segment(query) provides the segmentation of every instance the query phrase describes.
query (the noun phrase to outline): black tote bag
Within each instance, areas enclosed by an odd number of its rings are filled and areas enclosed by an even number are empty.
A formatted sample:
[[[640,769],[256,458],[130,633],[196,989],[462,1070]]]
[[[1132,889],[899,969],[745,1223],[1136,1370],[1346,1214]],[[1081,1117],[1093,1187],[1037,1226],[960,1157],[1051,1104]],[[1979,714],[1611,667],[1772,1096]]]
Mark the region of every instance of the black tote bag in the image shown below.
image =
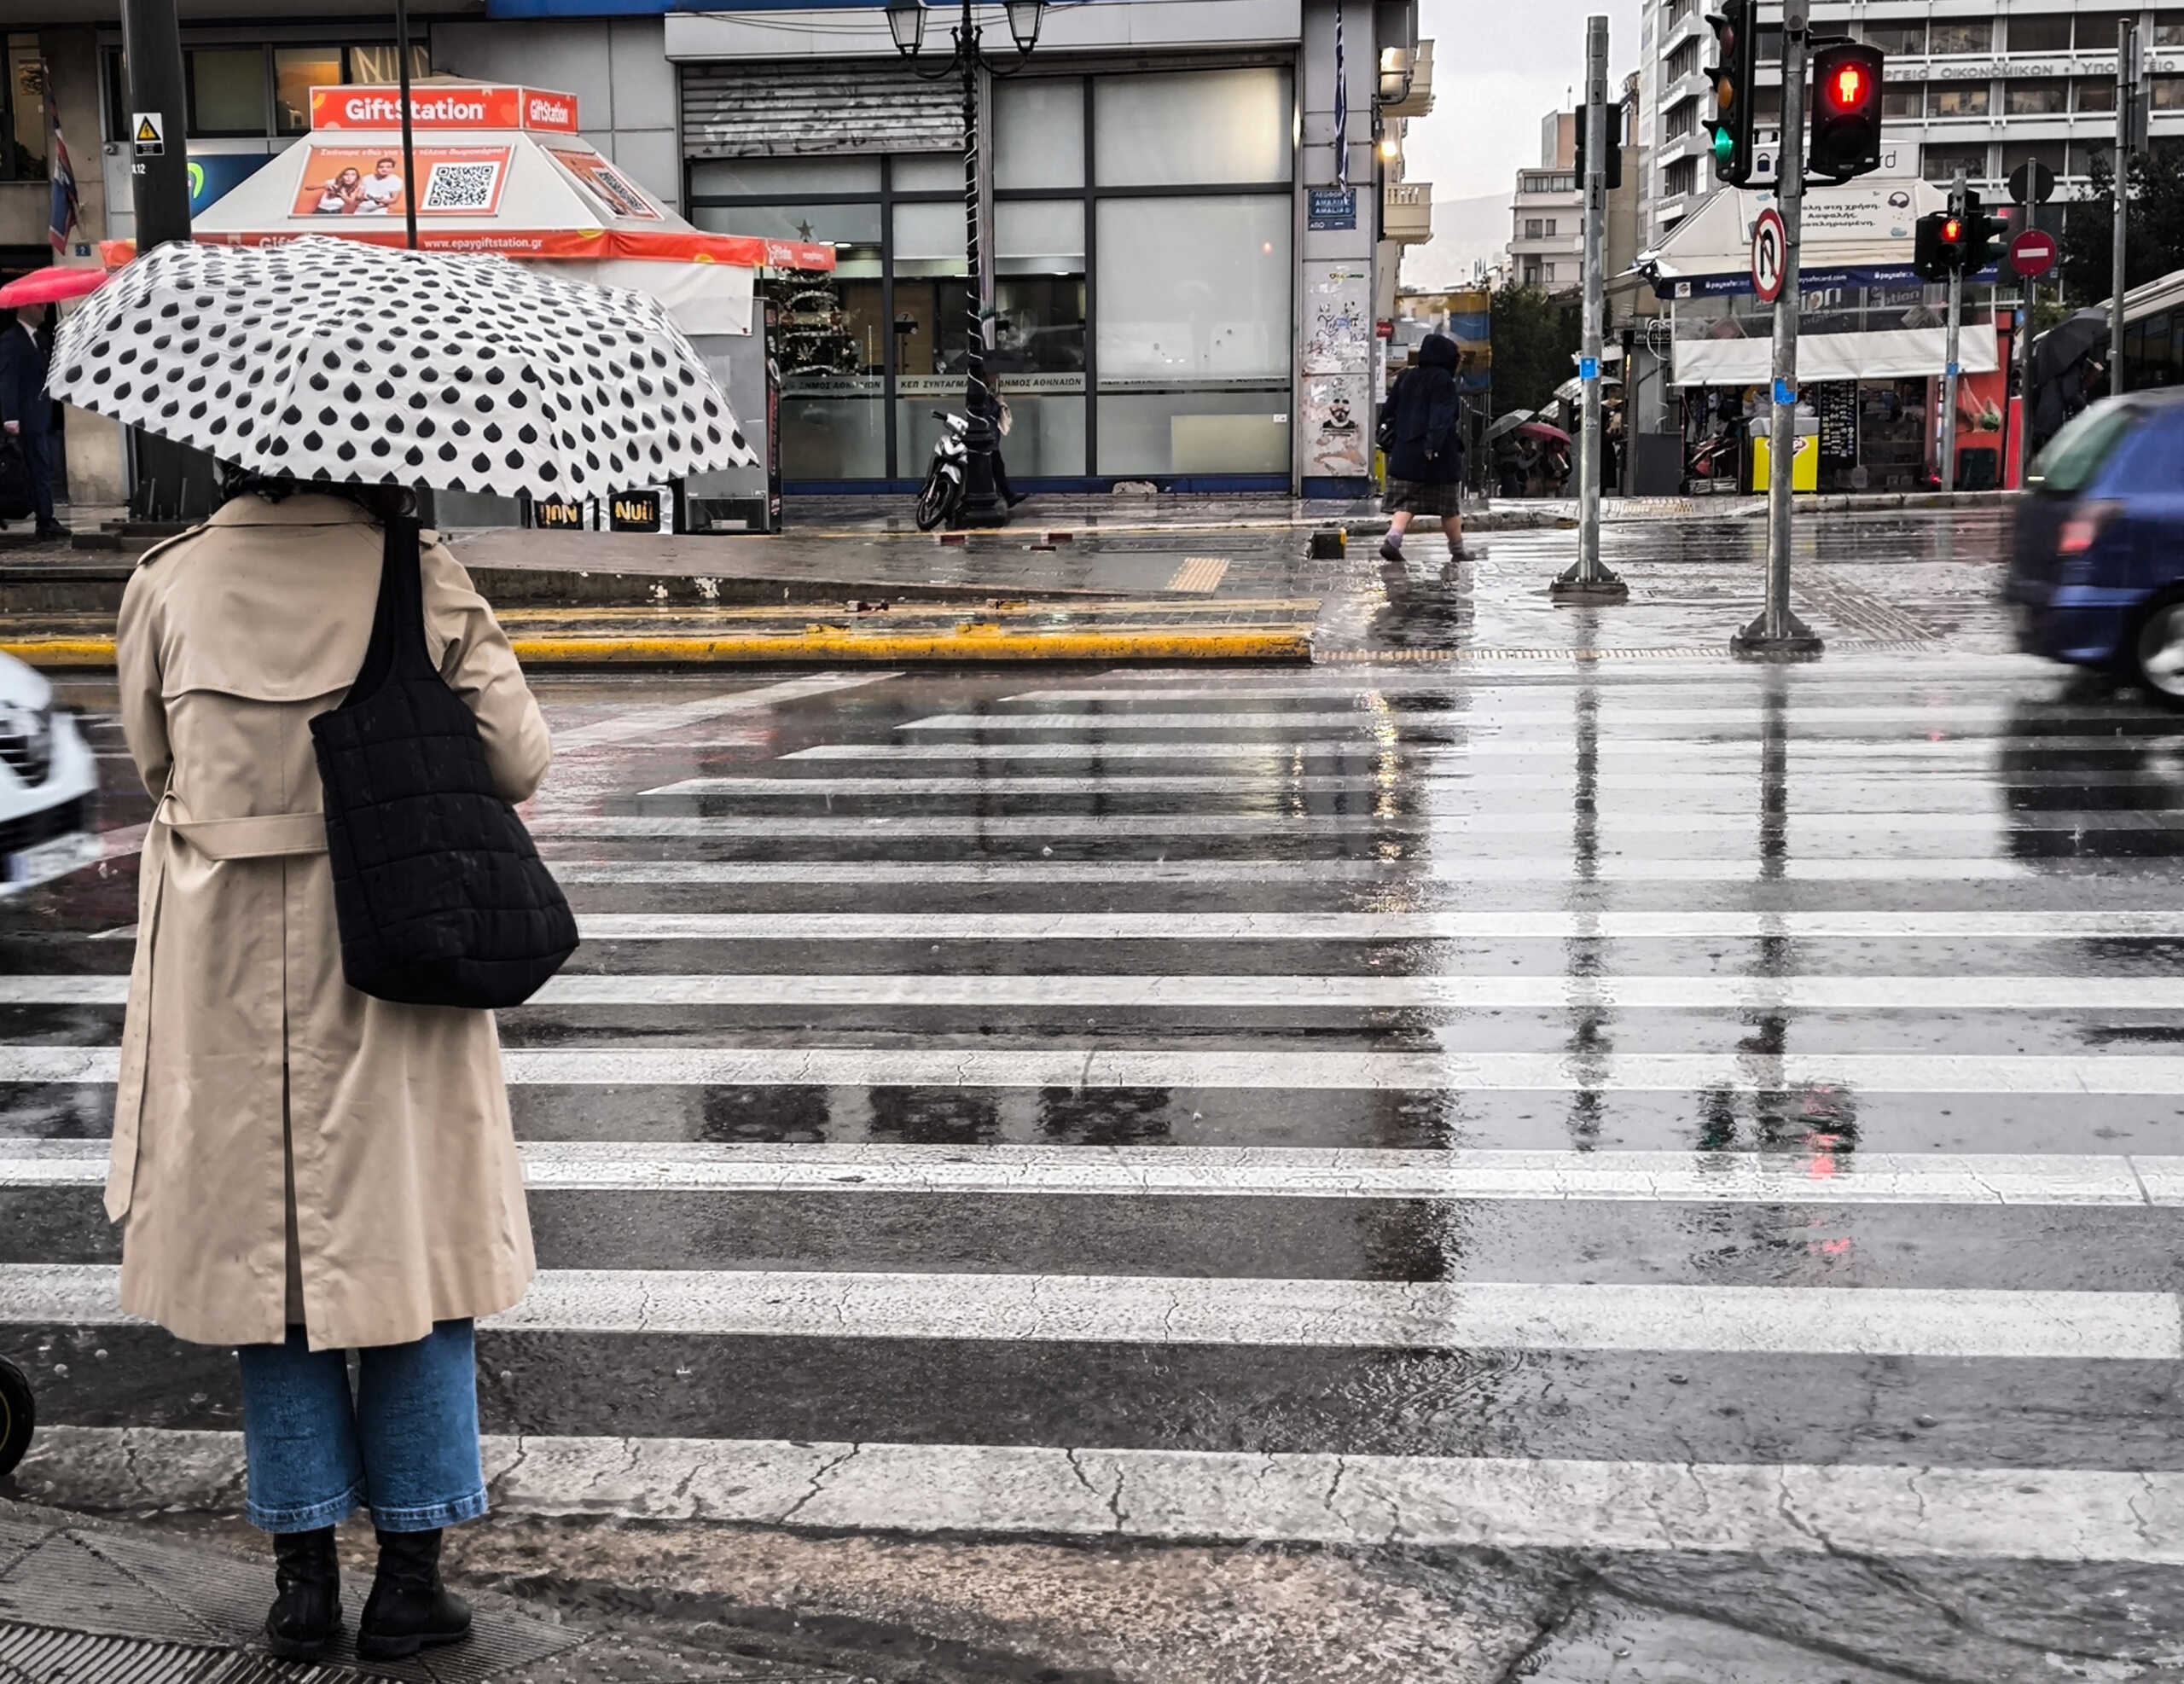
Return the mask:
[[[345,977],[353,989],[387,1002],[489,1009],[521,1004],[557,971],[578,944],[573,915],[518,815],[497,793],[475,717],[433,665],[426,640],[417,521],[405,517],[387,521],[377,609],[365,663],[341,705],[311,721],[321,776]]]

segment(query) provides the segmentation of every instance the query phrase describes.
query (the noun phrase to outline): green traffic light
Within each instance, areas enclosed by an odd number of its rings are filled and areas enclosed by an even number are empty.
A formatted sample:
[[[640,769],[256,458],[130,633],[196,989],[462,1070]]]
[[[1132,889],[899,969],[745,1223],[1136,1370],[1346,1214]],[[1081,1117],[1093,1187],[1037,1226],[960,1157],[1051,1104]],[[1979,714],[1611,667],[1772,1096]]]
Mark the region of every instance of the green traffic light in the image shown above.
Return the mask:
[[[1716,129],[1712,140],[1711,152],[1717,163],[1726,164],[1732,160],[1735,148],[1735,136],[1728,127]]]

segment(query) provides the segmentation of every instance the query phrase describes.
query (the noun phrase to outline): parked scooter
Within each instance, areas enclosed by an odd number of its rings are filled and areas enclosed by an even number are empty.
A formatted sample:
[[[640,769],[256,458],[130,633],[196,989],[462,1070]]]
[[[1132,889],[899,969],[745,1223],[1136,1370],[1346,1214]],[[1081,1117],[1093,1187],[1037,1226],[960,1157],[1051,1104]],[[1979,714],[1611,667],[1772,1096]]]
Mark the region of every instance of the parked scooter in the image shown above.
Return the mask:
[[[941,434],[935,443],[928,473],[916,501],[915,519],[918,530],[930,531],[954,526],[965,498],[968,472],[968,416],[937,409],[932,414],[944,424]],[[1013,419],[1006,400],[996,399],[996,430],[998,436],[1008,435]]]

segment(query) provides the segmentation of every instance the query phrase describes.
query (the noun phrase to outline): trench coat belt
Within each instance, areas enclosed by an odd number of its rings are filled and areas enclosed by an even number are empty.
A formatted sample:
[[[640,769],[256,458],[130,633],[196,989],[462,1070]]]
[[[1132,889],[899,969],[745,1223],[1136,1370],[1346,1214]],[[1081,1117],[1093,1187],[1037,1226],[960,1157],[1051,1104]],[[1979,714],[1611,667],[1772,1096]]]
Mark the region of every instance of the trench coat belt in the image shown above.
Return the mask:
[[[206,857],[218,862],[323,853],[328,849],[323,811],[261,816],[218,820],[185,820],[169,812],[163,822]]]

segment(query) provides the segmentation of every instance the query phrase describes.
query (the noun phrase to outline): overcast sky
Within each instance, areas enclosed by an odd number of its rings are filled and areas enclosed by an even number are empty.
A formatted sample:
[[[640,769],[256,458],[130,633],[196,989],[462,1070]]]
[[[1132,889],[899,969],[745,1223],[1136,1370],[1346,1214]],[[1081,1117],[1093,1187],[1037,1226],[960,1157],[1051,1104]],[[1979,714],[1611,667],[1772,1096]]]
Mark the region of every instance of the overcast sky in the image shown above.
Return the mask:
[[[1437,200],[1512,192],[1515,170],[1538,165],[1540,119],[1550,108],[1566,108],[1583,75],[1587,18],[1598,13],[1609,16],[1612,96],[1638,62],[1640,0],[1420,0],[1420,34],[1436,40],[1435,107],[1432,116],[1409,126],[1407,173],[1410,179],[1432,182]]]

